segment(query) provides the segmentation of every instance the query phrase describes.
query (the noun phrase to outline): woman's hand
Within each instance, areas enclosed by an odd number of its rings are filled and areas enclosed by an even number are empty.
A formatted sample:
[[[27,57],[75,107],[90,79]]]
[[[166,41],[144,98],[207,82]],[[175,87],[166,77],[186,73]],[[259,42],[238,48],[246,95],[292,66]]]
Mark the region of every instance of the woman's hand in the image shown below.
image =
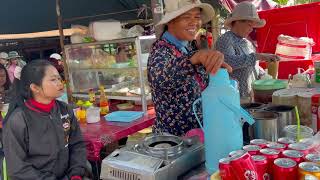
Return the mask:
[[[256,56],[258,60],[264,60],[262,61],[272,62],[279,61],[280,59],[280,57],[274,54],[264,53],[257,53]]]
[[[226,63],[224,61],[224,56],[221,52],[213,50],[200,50],[191,57],[190,60],[192,64],[202,64],[206,69],[207,73],[211,73],[214,74],[221,68],[225,68],[229,71],[227,72],[232,72],[232,67]]]

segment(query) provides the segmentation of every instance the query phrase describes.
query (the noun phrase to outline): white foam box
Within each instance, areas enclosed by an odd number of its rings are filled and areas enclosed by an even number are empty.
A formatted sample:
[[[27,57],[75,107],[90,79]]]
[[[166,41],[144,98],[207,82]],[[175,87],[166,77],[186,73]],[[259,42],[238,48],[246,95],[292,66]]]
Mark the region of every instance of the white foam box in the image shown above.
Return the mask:
[[[116,39],[120,38],[121,29],[121,25],[120,21],[96,21],[91,23],[89,28],[91,33],[95,40],[100,41]]]

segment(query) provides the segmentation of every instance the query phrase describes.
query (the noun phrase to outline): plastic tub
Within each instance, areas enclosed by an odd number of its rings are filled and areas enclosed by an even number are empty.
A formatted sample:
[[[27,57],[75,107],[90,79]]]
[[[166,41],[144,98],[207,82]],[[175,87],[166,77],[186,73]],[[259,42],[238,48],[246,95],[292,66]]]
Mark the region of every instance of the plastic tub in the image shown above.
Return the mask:
[[[285,89],[287,86],[287,82],[285,81],[273,79],[270,79],[266,80],[257,80],[253,82],[252,87],[253,85],[254,97],[254,101],[257,102],[264,103],[266,104],[272,102],[272,98],[273,92],[274,92],[281,89]]]
[[[283,130],[286,138],[287,137],[291,139],[295,139],[293,140],[297,139],[297,125],[290,125],[286,126]],[[314,132],[313,131],[312,129],[306,126],[300,126],[301,130],[300,131],[300,137],[301,139],[310,138],[312,137]]]
[[[96,123],[100,121],[100,108],[98,107],[89,107],[86,112],[87,114],[85,115],[87,115],[86,119],[87,123]]]

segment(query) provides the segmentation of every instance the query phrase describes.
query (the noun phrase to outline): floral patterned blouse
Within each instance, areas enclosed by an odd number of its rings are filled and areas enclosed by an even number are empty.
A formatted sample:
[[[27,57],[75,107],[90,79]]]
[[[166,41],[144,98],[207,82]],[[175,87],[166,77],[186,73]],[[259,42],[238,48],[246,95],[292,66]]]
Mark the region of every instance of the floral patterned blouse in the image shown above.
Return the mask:
[[[152,99],[155,106],[156,114],[156,121],[153,128],[155,133],[168,133],[179,136],[182,136],[191,129],[198,128],[199,126],[192,109],[192,105],[195,100],[201,97],[201,92],[208,84],[208,76],[203,66],[199,65],[192,65],[189,59],[196,51],[186,44],[185,49],[181,48],[174,37],[167,33],[171,37],[163,36],[154,43],[148,60],[148,79],[152,94]],[[197,105],[197,113],[202,121],[201,104]]]

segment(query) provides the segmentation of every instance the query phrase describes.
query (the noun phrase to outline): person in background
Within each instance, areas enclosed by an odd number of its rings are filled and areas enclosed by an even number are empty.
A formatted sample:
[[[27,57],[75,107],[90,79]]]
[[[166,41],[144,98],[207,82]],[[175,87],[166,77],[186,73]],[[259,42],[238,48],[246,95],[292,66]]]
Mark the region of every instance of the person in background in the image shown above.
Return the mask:
[[[3,124],[3,147],[6,160],[8,176],[12,180],[28,179],[41,180],[81,180],[85,174],[86,164],[86,147],[82,137],[78,122],[74,115],[72,110],[64,103],[56,100],[63,92],[63,87],[59,73],[56,69],[50,62],[42,60],[37,60],[29,63],[22,69],[20,81],[18,81],[18,89],[15,101],[10,103],[9,110]]]
[[[0,64],[0,104],[4,104],[9,103],[9,95],[8,95],[11,84],[8,73],[4,65]]]
[[[119,45],[117,48],[116,55],[116,62],[119,63],[127,62],[128,60],[128,53],[127,53],[125,48],[124,45],[120,44]]]
[[[242,102],[247,102],[251,101],[252,93],[252,89],[251,85],[253,81],[262,76],[263,76],[264,72],[258,65],[258,60],[272,61],[276,61],[280,60],[279,57],[273,54],[257,53],[256,54],[254,46],[249,42],[247,38],[254,28],[260,28],[267,24],[265,20],[259,18],[257,11],[254,5],[249,2],[245,1],[240,3],[235,7],[230,15],[225,22],[225,26],[231,30],[224,34],[217,40],[216,45],[216,49],[224,54],[225,61],[232,66],[233,70],[231,77],[239,82],[239,88]]]
[[[63,80],[64,78],[64,69],[62,61],[62,59],[61,55],[57,53],[54,53],[50,55],[49,60],[54,66],[58,71],[60,75],[62,78]]]
[[[8,54],[5,52],[1,52],[0,55],[0,64],[4,65],[6,67],[8,63],[7,58],[8,58]]]
[[[188,0],[165,0],[166,13],[163,18],[156,27],[161,30],[159,39],[153,44],[148,61],[148,79],[152,94],[152,99],[155,106],[156,114],[156,119],[154,129],[154,133],[167,133],[179,136],[183,136],[190,130],[199,127],[198,123],[192,110],[192,105],[195,100],[201,97],[201,92],[208,86],[208,73],[216,73],[220,67],[226,67],[231,72],[231,67],[227,65],[224,61],[222,53],[212,50],[197,50],[193,49],[189,46],[189,42],[194,40],[197,33],[202,24],[210,21],[214,15],[214,10],[211,5],[196,0],[192,1]],[[202,113],[198,113],[202,120]]]
[[[13,51],[12,51],[8,53],[8,65],[7,67],[10,81],[11,81],[12,84],[14,80],[14,72],[15,72],[17,67],[20,68],[18,67],[22,68],[25,64],[26,63],[21,60],[22,55],[21,57],[18,53],[19,52]]]

